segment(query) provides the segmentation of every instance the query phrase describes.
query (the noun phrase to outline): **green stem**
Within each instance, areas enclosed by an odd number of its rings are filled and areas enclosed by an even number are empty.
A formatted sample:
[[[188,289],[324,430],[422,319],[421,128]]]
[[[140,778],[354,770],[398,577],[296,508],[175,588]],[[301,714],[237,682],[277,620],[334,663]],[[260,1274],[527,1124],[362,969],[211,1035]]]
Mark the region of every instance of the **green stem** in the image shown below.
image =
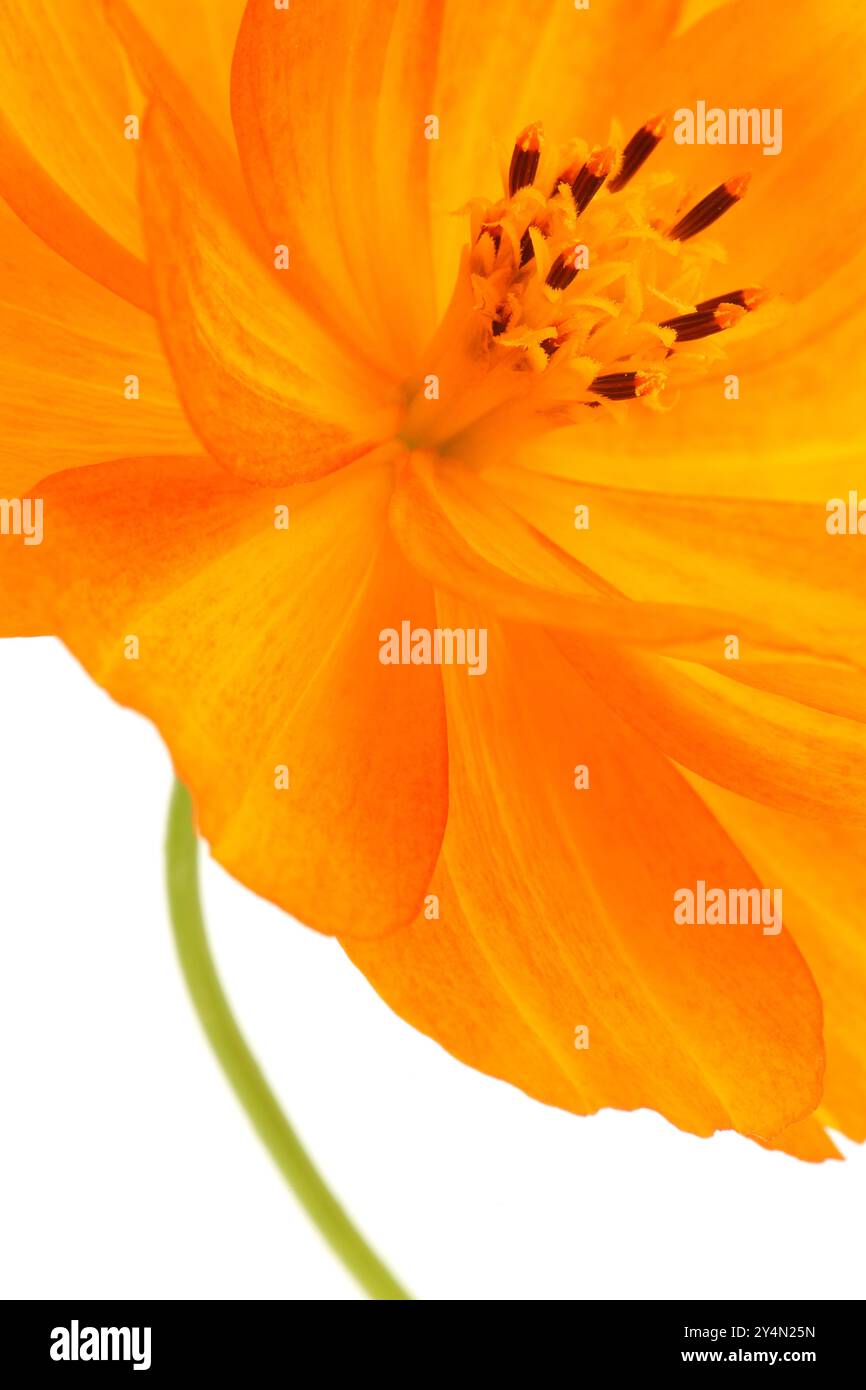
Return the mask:
[[[183,974],[201,1024],[225,1074],[264,1145],[306,1211],[339,1258],[371,1298],[382,1300],[406,1300],[410,1297],[373,1252],[322,1179],[282,1111],[236,1023],[219,980],[207,940],[199,892],[197,845],[189,794],[183,785],[176,781],[170,804],[166,841],[167,884],[170,916]]]

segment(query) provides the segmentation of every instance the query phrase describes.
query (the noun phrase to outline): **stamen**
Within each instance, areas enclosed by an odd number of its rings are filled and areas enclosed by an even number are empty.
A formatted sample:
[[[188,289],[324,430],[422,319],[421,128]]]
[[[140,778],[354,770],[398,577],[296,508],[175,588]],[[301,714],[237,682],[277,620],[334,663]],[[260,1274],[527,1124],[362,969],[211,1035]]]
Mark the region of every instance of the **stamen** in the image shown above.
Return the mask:
[[[663,373],[655,371],[642,371],[638,370],[603,374],[593,379],[588,388],[592,392],[611,400],[626,400],[658,394],[665,384],[666,379]]]
[[[582,243],[577,243],[568,247],[558,255],[551,266],[546,279],[547,286],[555,290],[564,290],[572,283],[578,272],[577,261],[583,248]]]
[[[529,125],[518,137],[514,147],[510,164],[508,185],[509,197],[513,197],[518,190],[533,183],[538,167],[540,157],[541,125],[537,122]]]
[[[534,258],[535,252],[530,232],[533,227],[547,239],[549,232],[549,224],[542,225],[538,220],[534,220],[527,228],[520,241],[520,257],[519,264],[521,268]]]
[[[541,347],[549,358],[564,344],[567,339],[567,334],[558,334],[557,336],[542,340],[540,344]]]
[[[702,199],[673,226],[667,234],[669,238],[684,241],[704,230],[714,222],[742,198],[750,181],[750,175],[747,173],[728,180],[713,190]]]
[[[578,216],[584,211],[607,178],[615,162],[615,150],[611,147],[594,150],[572,183],[572,191]]]
[[[498,252],[502,235],[502,227],[497,223],[483,223],[478,234],[477,242],[486,232],[490,237],[497,253]]]
[[[572,185],[580,172],[584,165],[582,160],[575,160],[570,164],[564,168],[554,182],[549,197],[553,198],[561,184]]]
[[[668,122],[666,116],[658,116],[649,121],[631,137],[624,149],[619,170],[607,185],[611,192],[618,192],[628,184],[660,142],[667,130]]]
[[[533,432],[579,418],[581,409],[600,410],[639,400],[651,409],[673,406],[671,386],[715,370],[722,354],[710,339],[732,328],[771,297],[765,289],[745,286],[710,296],[707,289],[720,281],[703,279],[722,258],[712,246],[688,241],[720,218],[747,191],[748,175],[730,178],[697,201],[674,189],[684,187],[674,175],[645,175],[634,190],[630,184],[671,127],[672,114],[647,121],[622,148],[589,144],[577,135],[549,150],[538,122],[530,124],[517,136],[503,189],[495,200],[472,198],[466,206],[473,244],[435,345],[453,380],[462,383],[455,402],[435,418],[413,397],[405,437],[437,444],[464,431],[469,423],[486,434],[500,403],[508,402],[507,430],[524,422]],[[658,255],[660,234],[675,242],[675,254]],[[592,258],[594,273],[581,280],[585,295],[574,283]],[[622,198],[597,197],[602,190],[624,191]],[[683,295],[706,297],[695,303],[683,303]]]
[[[747,311],[744,306],[725,301],[712,307],[702,308],[693,313],[675,317],[660,323],[659,327],[675,329],[677,342],[698,340],[732,327],[745,316]]]
[[[770,299],[770,292],[762,288],[746,288],[714,296],[695,305],[695,311],[711,310],[723,303],[738,305],[750,312],[760,307]]]

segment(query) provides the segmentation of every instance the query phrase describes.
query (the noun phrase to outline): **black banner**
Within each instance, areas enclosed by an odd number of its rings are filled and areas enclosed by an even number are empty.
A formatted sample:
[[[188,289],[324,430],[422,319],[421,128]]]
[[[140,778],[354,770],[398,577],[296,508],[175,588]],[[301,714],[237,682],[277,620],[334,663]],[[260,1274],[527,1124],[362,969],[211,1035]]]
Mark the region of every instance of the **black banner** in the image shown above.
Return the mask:
[[[423,1374],[429,1375],[439,1345],[444,1367],[452,1372],[462,1359],[466,1371],[484,1364],[491,1370],[505,1359],[513,1372],[522,1353],[549,1365],[555,1346],[567,1352],[576,1374],[583,1369],[663,1371],[715,1367],[759,1370],[842,1371],[855,1376],[861,1371],[863,1303],[733,1302],[588,1302],[572,1304],[554,1345],[541,1355],[535,1323],[511,1324],[502,1340],[479,1326],[472,1353],[457,1355],[455,1343],[424,1328]],[[2,1304],[4,1346],[13,1348],[19,1383],[29,1383],[30,1372],[53,1377],[136,1377],[144,1384],[183,1372],[220,1376],[272,1371],[288,1375],[301,1364],[314,1371],[316,1358],[329,1370],[340,1347],[366,1369],[370,1359],[362,1341],[343,1342],[338,1334],[325,1337],[307,1321],[306,1308],[283,1302],[13,1302]],[[400,1365],[396,1343],[390,1351],[378,1328],[376,1360]],[[402,1358],[401,1380],[412,1382],[420,1368]]]

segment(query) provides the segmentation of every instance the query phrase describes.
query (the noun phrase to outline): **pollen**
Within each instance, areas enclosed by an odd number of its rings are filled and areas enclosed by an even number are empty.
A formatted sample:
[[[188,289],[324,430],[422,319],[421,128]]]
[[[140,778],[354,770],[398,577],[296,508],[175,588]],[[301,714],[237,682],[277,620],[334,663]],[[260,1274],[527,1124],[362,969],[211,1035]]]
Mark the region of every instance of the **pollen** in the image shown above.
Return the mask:
[[[668,409],[695,379],[720,367],[744,320],[760,312],[771,296],[766,288],[754,286],[714,292],[727,256],[713,228],[747,193],[749,175],[732,176],[699,198],[677,173],[675,148],[661,161],[669,119],[663,115],[648,119],[624,144],[591,145],[576,135],[560,143],[543,137],[540,122],[529,123],[503,153],[502,191],[497,198],[474,197],[467,205],[469,236],[453,297],[416,377],[408,383],[405,438],[439,447],[475,428],[507,430],[509,436],[641,409]],[[431,411],[418,384],[433,372],[446,384]]]

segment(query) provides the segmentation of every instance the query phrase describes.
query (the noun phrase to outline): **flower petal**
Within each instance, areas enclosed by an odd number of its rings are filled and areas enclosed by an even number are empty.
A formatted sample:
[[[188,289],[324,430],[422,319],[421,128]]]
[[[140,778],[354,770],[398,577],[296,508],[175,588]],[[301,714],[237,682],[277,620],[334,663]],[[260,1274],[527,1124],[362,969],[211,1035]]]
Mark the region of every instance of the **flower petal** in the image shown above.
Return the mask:
[[[158,100],[170,109],[208,172],[211,181],[217,181],[222,189],[224,202],[230,202],[240,223],[247,200],[234,148],[226,92],[223,110],[215,115],[202,103],[208,94],[207,82],[203,91],[189,84],[173,64],[187,55],[187,50],[170,40],[164,50],[151,34],[153,28],[166,39],[165,27],[170,24],[177,31],[176,17],[160,6],[148,6],[139,17],[134,0],[103,0],[106,15],[128,63],[129,85],[139,110],[144,111],[151,101]],[[192,65],[192,79],[204,78],[216,56],[204,41],[208,31],[195,7],[189,18],[200,23],[189,28],[185,22],[183,33],[198,55],[198,63]],[[223,79],[227,85],[231,48],[224,55]],[[215,31],[219,28],[214,11]]]
[[[779,649],[815,653],[862,667],[866,658],[866,553],[847,537],[827,534],[825,506],[749,499],[684,496],[612,488],[538,475],[523,468],[485,468],[483,478],[543,535],[625,595],[642,603],[684,603],[727,612],[735,623],[727,631],[740,637],[742,655],[758,657],[758,650],[749,650],[746,638],[758,613],[762,627],[774,633]],[[575,531],[574,508],[579,504],[589,507],[589,527]]]
[[[198,448],[183,411],[151,317],[114,295],[54,253],[7,208],[0,203],[0,270],[3,284],[0,321],[0,498],[23,500],[28,492],[41,499],[40,480],[53,473],[90,464],[134,446],[168,454]],[[21,536],[0,536],[0,637],[51,633],[50,609],[29,584],[27,567],[33,546],[25,547]],[[131,378],[137,378],[138,398],[128,396],[136,387]]]
[[[127,0],[128,6],[151,35],[157,47],[171,60],[190,92],[194,93],[211,119],[226,137],[231,136],[230,94],[230,71],[235,42],[245,6],[244,0],[184,0],[182,24],[178,22],[178,9],[175,0]],[[109,0],[109,14],[118,9],[118,0]]]
[[[711,661],[723,650],[724,637],[733,630],[748,638],[755,658],[802,650],[795,635],[777,632],[764,619],[694,601],[687,588],[681,601],[632,600],[549,536],[502,501],[508,494],[504,487],[498,492],[468,465],[416,453],[400,472],[391,509],[391,524],[406,554],[438,589],[481,603],[503,617],[664,650],[683,657]],[[521,481],[532,498],[537,490],[543,503],[542,481],[531,474]],[[583,488],[566,502],[567,525],[574,527],[574,498],[584,499]]]
[[[124,138],[124,119],[129,114],[142,114],[132,110],[118,51],[98,0],[69,0],[61,6],[40,0],[23,5],[13,0],[0,0],[0,57],[4,71],[4,115],[0,124],[0,192],[25,222],[74,265],[142,308],[150,306],[150,291],[141,255],[143,247],[135,198],[135,142]]]
[[[779,1151],[807,1162],[820,1162],[830,1159],[839,1159],[843,1157],[838,1148],[826,1132],[820,1120],[814,1115],[783,1130],[775,1139],[768,1141],[756,1141],[763,1147],[772,1151]]]
[[[452,290],[461,246],[466,242],[465,219],[453,216],[473,196],[501,197],[503,165],[507,165],[517,135],[529,122],[540,121],[551,141],[565,142],[575,137],[605,144],[622,98],[642,69],[653,66],[681,17],[682,0],[610,0],[581,9],[560,0],[539,0],[530,7],[522,0],[484,0],[484,4],[449,0],[443,22],[436,90],[430,110],[440,115],[440,137],[431,166],[431,197],[439,308],[443,309]],[[655,113],[645,110],[636,125]]]
[[[565,637],[561,643],[601,699],[675,762],[741,794],[774,807],[827,822],[866,826],[866,722],[831,714],[806,703],[730,678],[724,670],[608,647],[594,649]],[[866,676],[859,676],[859,699],[866,700]],[[812,667],[812,676],[820,692],[821,667]]]
[[[859,360],[866,333],[866,270],[865,252],[793,306],[783,319],[738,347],[705,378],[679,392],[671,410],[648,417],[643,410],[629,410],[615,421],[598,410],[576,427],[557,430],[518,453],[519,466],[603,486],[731,497],[825,502],[857,485],[859,462],[866,447],[866,428],[859,375],[850,365]],[[722,282],[711,287],[721,292],[738,282],[739,270],[725,267]],[[730,373],[737,375],[738,397],[727,399],[726,387]],[[507,457],[507,440],[502,441],[501,457]]]
[[[322,931],[371,936],[409,921],[418,908],[438,855],[448,796],[440,675],[433,667],[385,666],[379,662],[379,632],[409,612],[419,621],[432,618],[432,596],[405,564],[390,539],[385,522],[391,470],[373,464],[307,487],[274,491],[251,486],[204,458],[125,460],[59,475],[44,485],[45,541],[25,554],[30,583],[53,608],[54,629],[112,696],[154,719],[191,794],[214,856],[240,881]],[[275,507],[290,507],[289,529],[277,529]]]
[[[168,453],[192,451],[198,446],[181,407],[152,317],[119,299],[56,255],[7,208],[0,203],[0,272],[3,281],[0,302],[0,496],[22,495],[45,475],[118,455],[128,448]],[[127,376],[138,376],[139,397],[129,399],[124,393]]]
[[[542,634],[489,623],[488,673],[479,680],[454,667],[444,673],[452,767],[439,922],[422,918],[400,938],[348,949],[380,993],[413,1024],[429,1032],[465,1061],[506,1078],[540,1099],[586,1114],[608,1105],[627,1110],[649,1105],[686,1130],[703,1135],[728,1126],[767,1140],[812,1112],[821,1097],[821,1004],[813,981],[789,934],[763,936],[760,927],[681,926],[673,921],[673,893],[703,877],[710,885],[747,888],[757,883],[747,862],[669,762],[600,703]],[[438,618],[450,626],[479,626],[483,613],[443,601]],[[575,764],[587,764],[591,785],[580,791],[572,786]],[[589,1029],[589,1048],[577,1048],[576,1028]]]
[[[250,0],[239,35],[233,73],[233,109],[240,153],[255,201],[272,236],[296,247],[310,299],[326,314],[337,308],[359,337],[375,353],[377,341],[387,343],[392,362],[421,349],[451,293],[466,232],[466,217],[453,215],[476,195],[498,196],[502,187],[497,152],[506,158],[520,129],[533,119],[549,120],[557,138],[606,136],[612,114],[611,95],[674,29],[681,0],[611,0],[582,12],[559,0],[537,0],[530,12],[521,0],[358,0],[350,6],[338,0],[276,12],[269,0]]]
[[[279,277],[292,273],[275,268],[250,246],[234,222],[191,143],[168,108],[155,103],[146,122],[141,159],[141,198],[161,328],[180,393],[194,426],[212,455],[241,475],[262,483],[299,481],[323,475],[370,450],[393,431],[397,408],[384,405],[384,382],[342,351],[287,295]]]
[[[240,156],[254,199],[274,241],[289,243],[295,263],[297,292],[326,319],[352,325],[352,332],[376,361],[383,355],[395,371],[434,329],[427,202],[427,168],[431,142],[424,138],[425,118],[431,111],[441,0],[379,0],[348,5],[335,0],[283,10],[255,0],[248,5],[238,38],[232,77],[232,102]]]
[[[782,110],[782,145],[780,153],[766,158],[761,146],[676,145],[672,166],[691,177],[698,195],[735,172],[750,171],[755,175],[749,193],[736,213],[736,261],[746,285],[768,283],[789,296],[799,297],[861,250],[866,187],[852,172],[862,168],[866,153],[866,22],[858,0],[841,0],[817,7],[808,0],[739,0],[703,18],[665,48],[656,62],[645,64],[625,92],[625,121],[638,123],[655,110],[693,108],[699,99],[712,108]]]
[[[866,1140],[866,1018],[862,1004],[866,982],[866,937],[863,914],[866,885],[862,831],[834,824],[820,824],[761,806],[693,777],[700,795],[735,838],[757,873],[784,886],[784,920],[809,966],[822,996],[827,1060],[824,1095],[815,1119],[859,1142]]]

